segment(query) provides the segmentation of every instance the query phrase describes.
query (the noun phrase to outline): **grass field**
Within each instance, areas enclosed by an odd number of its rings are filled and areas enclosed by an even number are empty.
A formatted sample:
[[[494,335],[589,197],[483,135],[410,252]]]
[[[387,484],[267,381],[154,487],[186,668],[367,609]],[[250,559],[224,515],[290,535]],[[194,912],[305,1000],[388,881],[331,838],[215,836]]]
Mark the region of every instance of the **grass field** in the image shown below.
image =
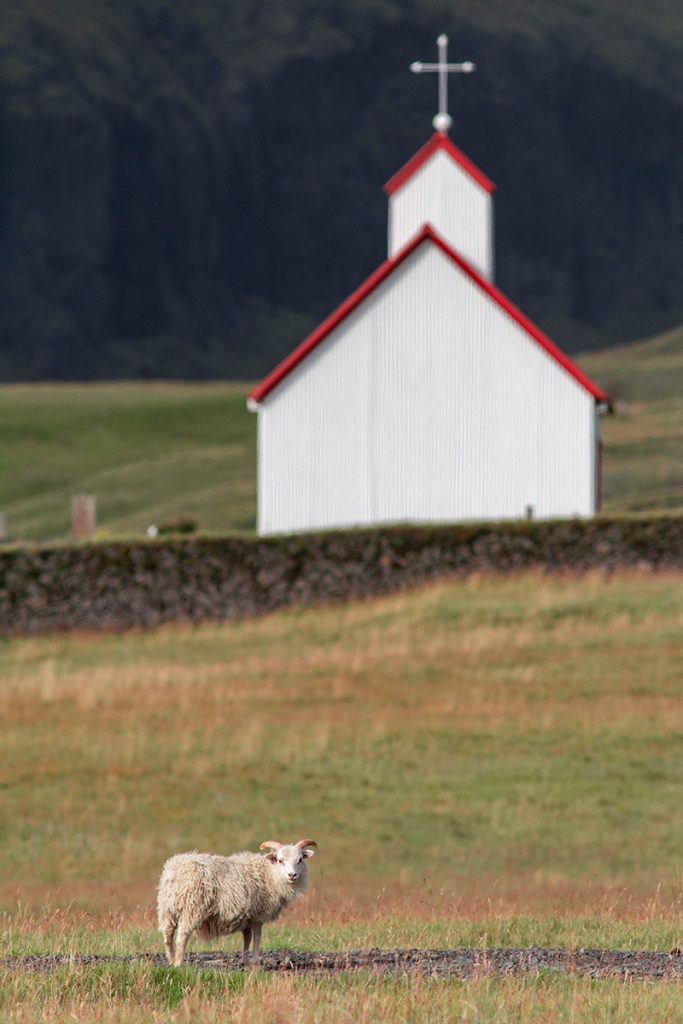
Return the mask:
[[[0,387],[0,431],[4,440],[0,456],[0,511],[5,513],[12,537],[42,540],[67,536],[70,528],[70,499],[73,494],[86,493],[97,496],[97,516],[101,535],[119,534],[142,535],[150,524],[159,525],[182,516],[192,517],[203,531],[254,529],[256,497],[255,461],[256,417],[246,410],[247,385],[231,383],[212,384],[130,383],[91,385],[12,385]]]
[[[263,838],[313,836],[321,847],[311,865],[312,889],[306,901],[264,933],[264,948],[327,949],[531,945],[664,949],[681,943],[681,796],[683,780],[683,710],[679,688],[683,648],[683,593],[679,577],[643,574],[557,579],[535,576],[479,578],[333,609],[297,610],[246,623],[108,636],[65,636],[5,640],[0,648],[2,743],[1,955],[55,951],[128,953],[160,949],[153,918],[154,888],[163,859],[180,848],[253,849]],[[4,975],[2,1020],[72,1020],[481,1021],[679,1021],[680,985],[616,984],[556,977],[462,983],[425,980],[244,978],[116,964],[109,968],[64,970],[52,977]]]
[[[97,496],[99,535],[142,535],[150,524],[164,524],[184,516],[192,518],[203,531],[253,530],[256,511],[256,417],[246,410],[247,384],[132,384],[0,386],[0,432],[5,441],[0,452],[0,512],[4,512],[12,538],[42,540],[68,536],[70,497],[79,492]],[[605,448],[604,510],[606,514],[682,510],[683,502],[683,332],[682,328],[652,340],[585,356],[580,365],[616,398],[617,412],[603,420]]]
[[[615,404],[616,412],[603,420],[605,466],[605,512],[613,513],[683,510],[683,326],[652,339],[587,355],[580,360],[582,368],[607,390]]]
[[[66,970],[52,977],[10,977],[0,996],[1,1019],[12,1024],[31,1024],[36,1020],[146,1024],[168,1024],[173,1021],[209,1024],[323,1024],[327,1022],[370,1024],[578,1024],[678,1024],[680,1020],[680,985],[658,982],[650,983],[594,982],[548,977],[531,980],[477,980],[465,982],[411,978],[389,982],[374,977],[304,978],[227,975],[198,971],[111,967],[87,972]]]

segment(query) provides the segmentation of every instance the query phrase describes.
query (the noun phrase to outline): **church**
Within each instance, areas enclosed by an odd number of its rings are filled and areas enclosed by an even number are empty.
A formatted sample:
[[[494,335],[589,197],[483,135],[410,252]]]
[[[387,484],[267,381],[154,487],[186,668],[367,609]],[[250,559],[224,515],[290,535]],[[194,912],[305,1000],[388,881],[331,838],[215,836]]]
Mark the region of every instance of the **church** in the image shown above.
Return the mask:
[[[587,517],[599,511],[601,496],[600,416],[608,397],[493,284],[493,183],[448,137],[447,73],[474,70],[474,64],[448,64],[445,35],[438,38],[439,63],[411,65],[411,71],[439,73],[439,108],[432,137],[384,186],[388,199],[388,258],[250,393],[247,406],[258,414],[258,531],[267,534],[403,523],[429,524],[508,519]]]

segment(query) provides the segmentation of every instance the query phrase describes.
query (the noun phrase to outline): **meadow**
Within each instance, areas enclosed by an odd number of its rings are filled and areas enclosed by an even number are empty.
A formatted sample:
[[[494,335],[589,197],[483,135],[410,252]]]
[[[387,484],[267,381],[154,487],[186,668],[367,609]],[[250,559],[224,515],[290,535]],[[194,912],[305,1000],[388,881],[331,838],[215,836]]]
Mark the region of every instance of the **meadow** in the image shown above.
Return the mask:
[[[614,414],[603,418],[605,511],[610,514],[680,511],[683,505],[683,326],[651,339],[589,354],[579,360],[582,368],[606,389],[614,404]]]
[[[256,512],[256,416],[246,410],[247,383],[184,384],[163,382],[156,383],[0,385],[0,506],[12,539],[42,541],[69,537],[71,496],[83,492],[97,497],[98,537],[142,536],[150,525],[164,526],[186,517],[203,532],[254,531]],[[616,412],[603,418],[604,456],[604,510],[606,514],[675,512],[683,509],[683,327],[647,341],[580,357],[580,366],[613,396]]]
[[[164,383],[0,385],[0,429],[5,442],[0,453],[0,510],[5,514],[10,535],[17,540],[47,540],[67,537],[70,529],[70,501],[73,494],[85,493],[97,496],[98,537],[143,535],[148,527],[190,518],[205,532],[254,529],[256,501],[256,417],[246,410],[247,384],[232,383],[190,384]]]
[[[154,920],[154,888],[164,858],[181,849],[253,849],[265,838],[315,837],[321,848],[311,864],[312,891],[288,916],[264,930],[264,948],[307,950],[543,946],[668,950],[682,941],[680,807],[683,778],[683,710],[679,688],[683,648],[683,593],[679,577],[641,573],[574,577],[474,577],[382,599],[329,608],[297,610],[242,623],[167,628],[145,633],[5,639],[0,647],[0,711],[3,723],[0,957],[55,952],[128,954],[161,950]],[[100,1021],[524,1021],[680,1021],[680,985],[548,976],[460,982],[423,978],[385,980],[368,975],[322,979],[158,969],[145,963],[64,968],[49,977],[2,971],[0,1019]],[[234,937],[220,947],[238,949]]]

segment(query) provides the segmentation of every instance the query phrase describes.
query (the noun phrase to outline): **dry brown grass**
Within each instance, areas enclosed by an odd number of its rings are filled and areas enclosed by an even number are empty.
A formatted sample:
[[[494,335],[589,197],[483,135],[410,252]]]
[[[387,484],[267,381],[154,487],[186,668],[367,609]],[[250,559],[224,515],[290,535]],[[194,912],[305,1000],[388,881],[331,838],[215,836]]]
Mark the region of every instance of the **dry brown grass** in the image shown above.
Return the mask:
[[[606,884],[544,878],[541,885],[534,875],[511,878],[482,887],[477,875],[448,880],[452,888],[437,891],[418,889],[406,882],[378,888],[376,880],[341,877],[322,891],[313,883],[308,899],[290,909],[286,921],[287,930],[309,930],[358,924],[379,925],[388,920],[458,923],[504,922],[524,917],[541,919],[557,917],[568,921],[586,919],[641,925],[678,920],[681,914],[681,887],[659,887],[653,892],[639,892]],[[5,906],[14,906],[13,927],[24,935],[67,933],[77,930],[114,932],[123,928],[156,930],[156,916],[147,879],[125,884],[86,882],[3,885],[0,889],[0,899]]]

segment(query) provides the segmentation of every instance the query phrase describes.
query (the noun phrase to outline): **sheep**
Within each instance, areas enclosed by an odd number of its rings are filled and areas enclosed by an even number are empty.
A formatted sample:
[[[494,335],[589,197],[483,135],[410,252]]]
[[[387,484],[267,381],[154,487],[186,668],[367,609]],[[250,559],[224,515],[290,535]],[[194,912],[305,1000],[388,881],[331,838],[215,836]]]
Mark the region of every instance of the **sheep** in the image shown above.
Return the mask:
[[[286,906],[303,895],[307,885],[307,858],[314,856],[315,840],[303,839],[289,846],[270,839],[260,845],[260,850],[271,850],[267,854],[241,852],[226,856],[191,852],[174,855],[164,865],[158,887],[158,925],[163,937],[166,956],[170,965],[178,966],[182,963],[187,943],[193,932],[203,938],[213,938],[241,931],[243,938],[243,965],[247,967],[249,947],[253,936],[253,966],[258,967],[262,925],[276,919]]]

